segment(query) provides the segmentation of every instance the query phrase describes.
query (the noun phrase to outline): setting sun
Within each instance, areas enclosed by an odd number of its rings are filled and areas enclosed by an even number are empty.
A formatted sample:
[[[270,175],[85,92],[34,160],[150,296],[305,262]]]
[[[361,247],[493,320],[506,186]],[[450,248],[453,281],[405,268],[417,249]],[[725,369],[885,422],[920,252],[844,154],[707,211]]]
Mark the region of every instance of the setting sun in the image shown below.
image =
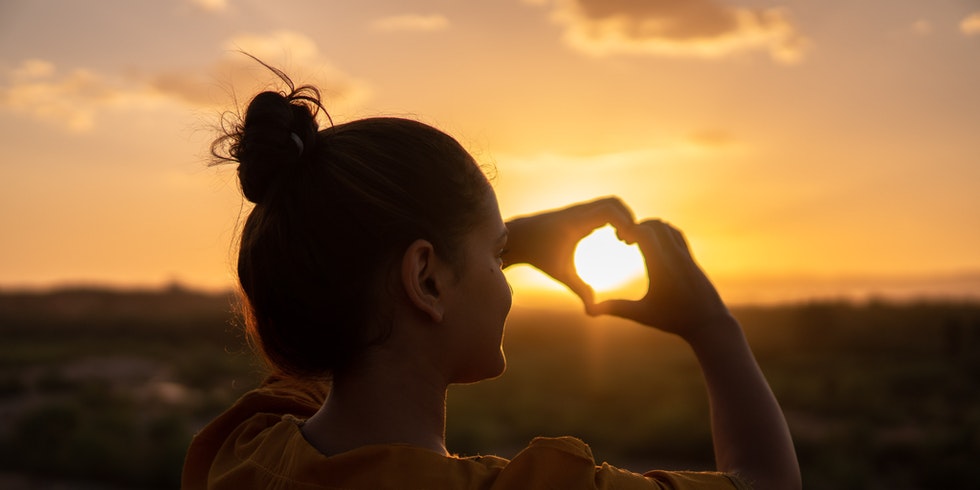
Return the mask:
[[[638,247],[634,245],[628,245],[618,239],[614,229],[609,225],[596,230],[579,243],[574,256],[575,267],[582,279],[594,288],[597,293],[606,293],[619,290],[630,286],[644,275],[644,262]]]

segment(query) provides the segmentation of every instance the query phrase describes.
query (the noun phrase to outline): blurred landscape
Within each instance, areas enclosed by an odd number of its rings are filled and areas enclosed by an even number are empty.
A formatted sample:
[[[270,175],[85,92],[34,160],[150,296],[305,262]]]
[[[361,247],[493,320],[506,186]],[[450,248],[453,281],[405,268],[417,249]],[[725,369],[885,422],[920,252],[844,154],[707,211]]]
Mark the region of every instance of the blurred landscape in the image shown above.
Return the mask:
[[[184,454],[191,435],[264,377],[264,367],[252,356],[235,321],[233,295],[195,292],[177,286],[158,290],[62,289],[44,292],[0,291],[0,488],[156,489],[177,487]],[[871,300],[855,302],[827,300],[735,308],[759,360],[788,417],[803,468],[806,489],[863,489],[980,488],[976,464],[980,455],[980,302],[967,300]],[[590,444],[597,459],[638,471],[656,468],[712,468],[707,404],[700,375],[689,348],[674,338],[623,320],[587,318],[576,310],[535,308],[519,303],[511,314],[505,339],[509,370],[500,379],[450,390],[448,438],[449,449],[463,455],[495,453],[508,458],[538,435],[575,435]]]

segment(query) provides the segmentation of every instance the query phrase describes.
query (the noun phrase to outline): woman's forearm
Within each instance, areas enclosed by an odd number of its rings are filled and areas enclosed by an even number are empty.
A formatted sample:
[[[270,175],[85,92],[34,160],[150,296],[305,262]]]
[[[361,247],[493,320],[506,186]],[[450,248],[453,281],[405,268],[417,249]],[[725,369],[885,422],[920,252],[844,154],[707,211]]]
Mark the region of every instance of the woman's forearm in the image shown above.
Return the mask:
[[[729,324],[702,330],[711,335],[687,339],[698,359],[704,376],[708,392],[716,463],[719,470],[737,474],[754,485],[758,489],[776,489],[783,490],[801,488],[801,477],[793,443],[782,411],[753,355],[741,329],[732,317]]]

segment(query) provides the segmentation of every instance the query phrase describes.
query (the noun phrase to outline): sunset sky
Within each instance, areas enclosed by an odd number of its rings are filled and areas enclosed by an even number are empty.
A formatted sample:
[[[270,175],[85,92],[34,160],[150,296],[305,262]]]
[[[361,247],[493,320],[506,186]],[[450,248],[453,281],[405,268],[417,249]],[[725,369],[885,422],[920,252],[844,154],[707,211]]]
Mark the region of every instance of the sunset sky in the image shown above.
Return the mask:
[[[1,0],[0,5],[0,288],[78,283],[153,285],[171,282],[216,289],[232,284],[232,243],[242,205],[233,168],[208,168],[206,153],[218,115],[276,80],[235,50],[245,50],[287,71],[297,82],[318,84],[335,121],[378,115],[402,115],[431,123],[457,137],[481,163],[491,164],[504,217],[608,195],[620,195],[640,217],[662,217],[685,231],[700,262],[721,283],[807,279],[829,287],[862,278],[953,277],[980,272],[980,0],[789,0],[461,0],[265,1],[253,0],[97,1]],[[514,283],[533,282],[525,271],[514,272]]]

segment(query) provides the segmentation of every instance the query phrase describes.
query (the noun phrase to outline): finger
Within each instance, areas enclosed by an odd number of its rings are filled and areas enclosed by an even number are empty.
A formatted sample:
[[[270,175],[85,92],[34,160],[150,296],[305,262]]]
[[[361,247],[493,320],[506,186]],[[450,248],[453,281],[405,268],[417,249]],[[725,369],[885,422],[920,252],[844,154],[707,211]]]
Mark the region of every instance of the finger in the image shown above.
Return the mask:
[[[671,241],[678,252],[690,259],[694,258],[689,245],[683,233],[677,228],[667,224]]]
[[[622,200],[617,197],[608,197],[598,201],[603,209],[607,222],[611,224],[615,227],[629,227],[635,223],[635,218],[632,211]]]
[[[634,219],[632,211],[618,198],[614,197],[608,197],[573,207],[577,216],[576,219],[582,224],[584,228],[593,229],[600,227],[606,224],[611,224],[616,229],[627,228],[634,224]]]
[[[643,311],[643,306],[640,302],[629,300],[608,300],[593,305],[586,310],[590,316],[609,315],[633,320],[637,320],[642,317]]]
[[[650,225],[656,235],[663,254],[664,266],[672,269],[677,270],[685,264],[690,263],[692,260],[684,239],[680,232],[667,223],[658,220]]]
[[[586,283],[580,278],[576,276],[564,279],[563,283],[582,300],[587,310],[589,309],[594,302],[595,294],[593,288]]]
[[[649,277],[653,277],[661,271],[668,259],[668,254],[666,250],[663,235],[657,230],[662,228],[664,224],[659,220],[654,219],[645,221],[632,229],[630,237],[634,238],[643,256],[647,271]]]

